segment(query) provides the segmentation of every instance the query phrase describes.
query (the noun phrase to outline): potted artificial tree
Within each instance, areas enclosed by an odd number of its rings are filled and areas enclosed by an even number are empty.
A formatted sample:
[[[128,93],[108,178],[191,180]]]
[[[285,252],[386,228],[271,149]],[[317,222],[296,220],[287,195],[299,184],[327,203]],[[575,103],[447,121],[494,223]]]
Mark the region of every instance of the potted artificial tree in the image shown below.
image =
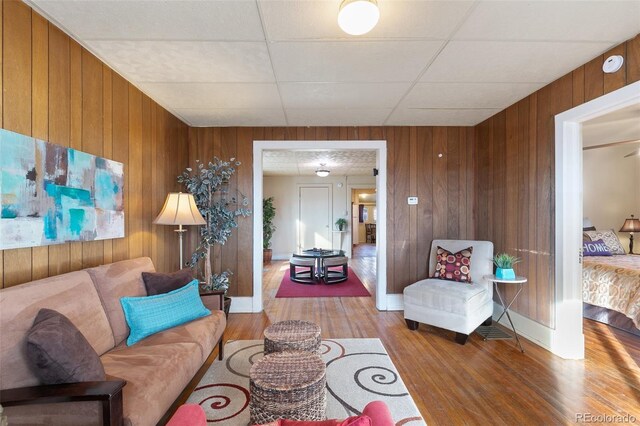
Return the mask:
[[[504,280],[514,280],[516,277],[513,267],[516,263],[520,262],[522,260],[514,256],[512,256],[506,253],[499,253],[494,258],[494,263],[496,266],[496,278]]]
[[[221,271],[212,271],[211,262],[211,249],[215,244],[224,245],[232,233],[233,229],[238,227],[237,217],[248,217],[252,213],[248,207],[249,203],[248,198],[236,190],[229,193],[229,182],[235,172],[235,168],[242,163],[232,158],[227,162],[214,157],[207,165],[196,160],[197,167],[195,171],[191,168],[186,168],[184,172],[178,176],[178,182],[184,185],[187,191],[194,196],[195,202],[206,223],[200,227],[198,244],[188,264],[201,279],[201,288],[208,291],[215,290],[221,290],[225,292],[225,311],[228,315],[230,300],[226,295],[230,282],[229,278],[232,274],[231,270]],[[201,273],[199,266],[202,260],[205,268]]]
[[[336,220],[335,224],[337,228],[338,231],[342,231],[345,229],[346,229],[347,224],[347,220],[344,218],[340,218]]]
[[[271,240],[276,227],[273,223],[275,217],[276,209],[273,203],[273,197],[263,199],[263,264],[267,264],[271,262],[272,258]]]

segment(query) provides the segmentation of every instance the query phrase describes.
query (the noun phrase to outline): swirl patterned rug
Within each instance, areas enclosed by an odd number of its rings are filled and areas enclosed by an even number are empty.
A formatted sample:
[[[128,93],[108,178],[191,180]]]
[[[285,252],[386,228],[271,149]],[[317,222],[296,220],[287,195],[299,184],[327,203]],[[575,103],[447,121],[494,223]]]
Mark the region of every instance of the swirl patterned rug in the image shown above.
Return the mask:
[[[327,418],[344,418],[359,414],[366,404],[373,400],[382,400],[386,402],[392,413],[396,425],[426,425],[380,340],[376,339],[327,339],[322,341],[322,357],[327,365]],[[244,426],[249,424],[249,372],[251,365],[263,356],[263,342],[259,340],[240,340],[228,342],[225,346],[225,357],[223,361],[216,360],[212,365],[187,401],[200,404],[205,410],[209,424],[240,425]]]

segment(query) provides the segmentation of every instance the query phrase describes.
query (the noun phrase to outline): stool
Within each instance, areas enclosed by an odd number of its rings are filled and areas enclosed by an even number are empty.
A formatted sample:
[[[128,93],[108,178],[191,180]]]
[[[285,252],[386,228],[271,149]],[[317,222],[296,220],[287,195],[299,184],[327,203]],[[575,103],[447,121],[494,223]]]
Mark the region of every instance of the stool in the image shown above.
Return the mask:
[[[339,257],[327,258],[323,259],[324,281],[327,284],[332,284],[342,282],[348,280],[348,258],[343,256]],[[331,267],[341,267],[341,270],[337,271],[328,269]]]
[[[302,421],[316,421],[325,419],[326,400],[326,365],[318,355],[307,352],[295,351],[269,354],[257,361],[250,369],[250,424],[262,424],[276,421],[281,418]]]
[[[309,284],[316,284],[316,259],[303,258],[294,256],[290,260],[290,279],[295,282]],[[302,270],[298,269],[302,268]]]
[[[275,323],[266,328],[264,332],[264,353],[268,354],[276,352],[291,351],[305,351],[313,353],[319,353],[321,340],[321,328],[316,324],[311,322],[299,320],[287,320]]]

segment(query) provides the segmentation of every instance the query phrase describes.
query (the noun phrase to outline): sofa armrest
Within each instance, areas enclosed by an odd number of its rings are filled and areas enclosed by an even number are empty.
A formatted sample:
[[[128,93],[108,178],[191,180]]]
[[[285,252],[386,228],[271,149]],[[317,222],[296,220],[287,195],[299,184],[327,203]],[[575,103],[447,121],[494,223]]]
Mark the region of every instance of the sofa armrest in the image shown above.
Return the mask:
[[[10,389],[0,390],[0,404],[6,407],[35,404],[42,404],[87,401],[97,401],[102,403],[103,424],[111,426],[121,426],[123,422],[123,407],[122,390],[127,381],[119,380],[114,381],[105,381],[83,382],[65,384],[36,386]]]
[[[222,290],[215,291],[209,291],[201,292],[200,295],[203,303],[208,309],[213,310],[222,310],[224,305],[224,296],[225,292]]]

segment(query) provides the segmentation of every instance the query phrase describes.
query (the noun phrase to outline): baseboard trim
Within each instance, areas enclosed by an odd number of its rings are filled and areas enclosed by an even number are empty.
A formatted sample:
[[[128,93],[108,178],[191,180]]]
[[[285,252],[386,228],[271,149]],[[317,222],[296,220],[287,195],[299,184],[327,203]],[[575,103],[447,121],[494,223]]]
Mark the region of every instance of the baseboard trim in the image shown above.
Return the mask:
[[[230,313],[253,313],[253,297],[232,297],[232,300],[230,308]]]
[[[388,294],[386,295],[387,305],[387,311],[403,311],[404,309],[403,298],[403,294]]]
[[[519,314],[511,310],[508,310],[518,334],[535,343],[547,350],[553,353],[552,344],[554,330]],[[494,301],[493,306],[493,319],[496,320],[503,311],[502,306]],[[500,321],[500,324],[511,330],[511,326],[505,314]]]

